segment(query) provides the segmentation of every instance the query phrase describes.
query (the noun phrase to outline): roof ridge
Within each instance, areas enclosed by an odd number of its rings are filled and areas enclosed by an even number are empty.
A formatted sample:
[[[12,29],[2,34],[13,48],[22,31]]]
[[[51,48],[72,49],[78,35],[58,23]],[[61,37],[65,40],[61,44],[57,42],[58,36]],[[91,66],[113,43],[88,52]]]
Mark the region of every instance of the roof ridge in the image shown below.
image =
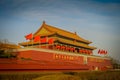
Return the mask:
[[[50,32],[58,33],[58,34],[65,35],[66,37],[69,37],[79,41],[78,40],[86,43],[91,43],[92,42],[81,37],[78,34],[57,27],[52,26],[45,23],[45,21],[43,21],[43,23],[41,27],[34,34],[34,35],[38,32],[43,28],[47,29],[48,31],[50,31]],[[66,33],[64,34],[64,33]],[[66,35],[65,34],[66,34]],[[71,36],[71,37],[70,36]]]
[[[61,30],[65,32],[66,32],[76,35],[75,33],[62,29],[56,27],[46,24],[46,25],[56,29]]]
[[[46,24],[44,24],[44,27],[47,28],[49,30],[49,28],[48,27],[50,27],[58,30],[66,32],[80,38],[86,42],[88,42],[91,43],[91,41],[85,39],[76,34],[78,34]],[[57,31],[56,33],[58,33]],[[55,31],[52,31],[55,32]],[[46,26],[45,26],[46,25]]]

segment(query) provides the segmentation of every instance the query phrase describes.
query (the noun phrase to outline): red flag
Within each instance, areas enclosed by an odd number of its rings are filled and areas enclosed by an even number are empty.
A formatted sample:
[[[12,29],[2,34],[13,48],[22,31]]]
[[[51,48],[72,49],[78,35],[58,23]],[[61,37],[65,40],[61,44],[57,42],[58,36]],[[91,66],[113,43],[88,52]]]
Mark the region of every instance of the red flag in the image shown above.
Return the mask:
[[[50,38],[48,41],[49,44],[53,44],[54,40],[53,38]]]
[[[107,53],[105,52],[107,51],[103,50],[103,54]]]
[[[101,50],[99,48],[98,54],[100,54]]]
[[[105,51],[105,55],[106,54],[109,52]]]
[[[33,36],[31,32],[30,34],[29,34],[25,36],[26,40],[28,40],[32,39],[32,35]]]
[[[82,52],[85,53],[85,50],[83,48]]]
[[[86,51],[84,52],[88,54],[88,50],[84,50]]]
[[[84,50],[84,53],[86,53],[86,50]]]
[[[40,42],[40,36],[35,36],[34,41],[35,42]]]
[[[61,46],[61,49],[65,49],[65,46]]]
[[[88,54],[90,54],[90,50],[88,50]]]
[[[106,54],[108,54],[108,51],[106,51]]]
[[[41,43],[46,43],[47,41],[47,37],[41,39]]]
[[[104,50],[102,50],[101,49],[100,54],[104,54]]]
[[[103,50],[100,50],[100,54],[102,54]]]

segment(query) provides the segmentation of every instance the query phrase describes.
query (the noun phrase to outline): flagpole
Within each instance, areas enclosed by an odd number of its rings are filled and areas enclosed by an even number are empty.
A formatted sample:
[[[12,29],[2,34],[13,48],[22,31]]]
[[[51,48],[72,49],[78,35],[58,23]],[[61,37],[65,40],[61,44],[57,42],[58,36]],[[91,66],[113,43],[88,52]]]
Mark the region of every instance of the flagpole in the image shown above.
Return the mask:
[[[40,47],[40,38],[39,40],[39,49]]]
[[[33,46],[33,33],[32,35],[32,48]]]
[[[30,40],[29,41],[28,43],[27,41],[27,48],[29,46],[29,42],[31,42],[32,41],[32,45],[33,47],[33,38],[32,40],[33,37],[32,33],[29,34],[25,36],[26,40]]]
[[[27,48],[28,46],[28,39],[27,41]]]
[[[49,45],[48,42],[48,36],[46,36],[46,40],[47,50]]]
[[[28,47],[28,40],[26,39],[27,42],[27,49]],[[26,35],[25,37],[26,38]]]

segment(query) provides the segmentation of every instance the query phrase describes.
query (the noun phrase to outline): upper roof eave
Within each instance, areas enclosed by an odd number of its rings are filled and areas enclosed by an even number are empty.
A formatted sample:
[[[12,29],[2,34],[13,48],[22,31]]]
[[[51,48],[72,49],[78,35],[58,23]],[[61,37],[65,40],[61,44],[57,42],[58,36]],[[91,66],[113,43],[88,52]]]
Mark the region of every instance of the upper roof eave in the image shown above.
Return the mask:
[[[41,27],[33,34],[33,37],[37,35],[37,34],[43,27],[52,33],[50,34],[40,34],[43,35],[50,35],[56,33],[62,36],[63,36],[77,40],[88,44],[93,43],[90,41],[86,40],[82,38],[76,34],[62,29],[57,28],[53,26],[47,25],[44,20],[43,23]]]
[[[74,38],[73,39],[81,41],[87,43],[93,43],[90,41],[86,40],[82,38],[76,34],[65,30],[54,27],[46,24],[45,28],[50,30],[51,31],[63,36],[70,38]],[[52,29],[53,29],[53,30],[52,31]]]

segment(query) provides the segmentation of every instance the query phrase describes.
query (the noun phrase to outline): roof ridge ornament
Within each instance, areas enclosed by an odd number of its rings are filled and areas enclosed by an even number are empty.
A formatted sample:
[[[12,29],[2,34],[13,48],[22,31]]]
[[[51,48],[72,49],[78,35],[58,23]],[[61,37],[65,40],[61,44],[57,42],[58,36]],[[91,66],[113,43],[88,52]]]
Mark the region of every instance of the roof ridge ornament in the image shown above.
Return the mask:
[[[44,24],[47,22],[43,21],[43,25]]]
[[[77,35],[77,32],[75,30],[74,34]]]

